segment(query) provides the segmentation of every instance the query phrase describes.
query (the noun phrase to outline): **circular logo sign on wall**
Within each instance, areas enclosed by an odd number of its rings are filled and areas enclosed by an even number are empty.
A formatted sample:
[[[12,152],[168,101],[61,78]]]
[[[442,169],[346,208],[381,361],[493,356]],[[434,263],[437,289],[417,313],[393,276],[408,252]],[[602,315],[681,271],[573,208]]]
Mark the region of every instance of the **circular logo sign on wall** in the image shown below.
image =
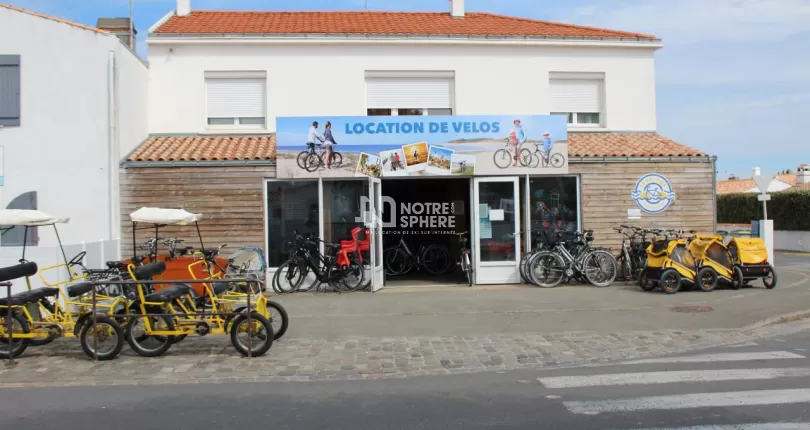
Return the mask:
[[[669,181],[662,175],[655,173],[650,173],[641,177],[637,182],[631,196],[639,208],[648,213],[658,213],[662,212],[670,206],[675,199],[675,193]]]

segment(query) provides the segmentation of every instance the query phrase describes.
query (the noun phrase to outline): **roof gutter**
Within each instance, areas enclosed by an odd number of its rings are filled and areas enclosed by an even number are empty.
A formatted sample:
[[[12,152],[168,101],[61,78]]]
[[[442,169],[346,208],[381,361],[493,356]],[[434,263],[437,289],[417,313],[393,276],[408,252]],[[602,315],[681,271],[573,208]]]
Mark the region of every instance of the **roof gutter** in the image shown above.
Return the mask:
[[[120,167],[127,168],[149,168],[202,167],[236,167],[240,166],[244,167],[249,166],[276,166],[276,160],[224,160],[222,161],[123,161]]]
[[[438,45],[455,44],[471,45],[562,46],[634,47],[643,48],[660,48],[664,46],[661,39],[587,37],[553,36],[467,36],[445,35],[409,35],[397,34],[393,35],[359,34],[164,34],[150,33],[146,40],[147,44],[206,43],[236,43],[279,44],[381,44],[434,44]]]
[[[569,157],[569,163],[633,163],[644,162],[667,163],[701,163],[712,162],[711,157],[707,156],[681,157],[682,156],[659,157],[600,157],[583,156],[579,157]]]

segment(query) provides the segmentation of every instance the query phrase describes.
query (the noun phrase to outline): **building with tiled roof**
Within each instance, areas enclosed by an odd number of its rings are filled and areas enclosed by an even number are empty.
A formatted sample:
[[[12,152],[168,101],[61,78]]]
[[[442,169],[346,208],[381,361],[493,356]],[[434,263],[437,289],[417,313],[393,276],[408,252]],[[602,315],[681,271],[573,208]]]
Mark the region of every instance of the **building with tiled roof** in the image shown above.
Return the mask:
[[[379,176],[381,194],[399,202],[446,201],[463,206],[456,228],[470,231],[472,243],[479,243],[474,261],[496,259],[518,238],[503,233],[549,227],[564,229],[594,229],[598,245],[617,246],[621,238],[612,228],[624,223],[711,232],[715,230],[715,159],[706,151],[658,134],[655,92],[655,53],[664,43],[650,32],[634,32],[465,10],[463,0],[452,0],[446,12],[311,11],[307,12],[197,10],[193,0],[177,0],[177,6],[149,28],[149,137],[122,158],[122,214],[144,206],[172,205],[217,215],[206,228],[212,243],[264,246],[270,268],[278,266],[289,253],[284,247],[293,230],[317,232],[327,242],[341,241],[356,223],[366,190],[376,188],[368,176]],[[479,190],[477,200],[489,200],[488,187],[499,193],[491,212],[527,210],[523,196],[512,195],[511,183],[515,190],[525,188],[532,215],[518,223],[492,218],[490,234],[479,222],[481,208],[470,201],[470,189]],[[474,283],[508,283],[520,280],[516,270],[476,265]],[[320,142],[322,138],[332,142],[333,158],[324,146],[308,149],[307,140]],[[509,142],[510,131],[521,142],[517,159]],[[385,282],[373,274],[369,288],[379,289]],[[443,159],[449,162],[419,165],[419,160]],[[552,146],[548,155],[539,150],[546,145]]]
[[[796,189],[805,189],[807,184],[810,183],[810,173],[806,164],[798,165],[797,173],[783,173],[774,176],[768,188],[768,192],[773,192]],[[761,192],[752,178],[744,179],[733,177],[726,180],[719,180],[717,183],[717,194],[746,193],[757,193]]]

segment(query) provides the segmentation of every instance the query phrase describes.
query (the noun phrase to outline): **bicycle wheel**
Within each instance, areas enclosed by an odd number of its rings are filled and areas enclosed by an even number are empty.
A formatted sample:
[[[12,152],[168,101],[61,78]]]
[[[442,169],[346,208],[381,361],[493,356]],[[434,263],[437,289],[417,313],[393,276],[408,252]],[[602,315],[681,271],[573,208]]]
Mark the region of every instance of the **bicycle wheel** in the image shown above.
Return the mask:
[[[92,359],[95,355],[102,361],[114,359],[120,352],[125,342],[124,337],[124,331],[116,321],[106,316],[96,315],[96,324],[93,324],[92,318],[88,318],[81,330],[80,335],[80,344],[85,353]]]
[[[308,150],[304,150],[306,151],[301,151],[297,156],[296,158],[299,168],[304,169],[305,169],[305,161],[308,156],[311,152]]]
[[[20,356],[27,348],[29,344],[29,339],[19,338],[15,338],[10,341],[7,331],[9,323],[7,314],[4,309],[0,317],[0,326],[3,327],[3,336],[0,340],[0,359],[14,358]],[[13,314],[11,319],[12,331],[13,335],[27,334],[31,332],[28,322],[19,315]]]
[[[560,284],[564,278],[566,265],[561,256],[551,251],[542,251],[537,253],[532,263],[531,271],[529,273],[534,284],[540,287],[547,288],[553,288]]]
[[[341,268],[342,274],[342,282],[345,289],[351,292],[356,291],[363,286],[365,279],[365,270],[362,264],[355,258],[351,256],[349,266]]]
[[[514,160],[512,154],[506,149],[502,148],[498,150],[493,154],[493,161],[495,165],[499,168],[504,169],[509,167]]]
[[[524,253],[519,264],[519,273],[523,282],[526,283],[530,283],[530,282],[527,277],[526,270],[526,266],[528,262],[528,261],[532,255],[531,253]]]
[[[630,266],[630,262],[625,258],[623,254],[616,258],[617,264],[618,270],[619,268],[619,273],[617,273],[616,279],[620,279],[624,281],[629,281],[632,275],[632,271]]]
[[[429,274],[434,275],[438,275],[446,273],[450,266],[450,259],[448,250],[444,247],[439,245],[431,245],[427,247],[422,255],[422,265]]]
[[[323,160],[318,154],[314,153],[310,153],[307,157],[304,163],[305,169],[309,172],[314,172],[323,164]]]
[[[146,357],[156,357],[165,353],[171,346],[174,342],[174,336],[156,335],[151,335],[147,333],[144,319],[149,318],[151,331],[175,331],[173,320],[166,315],[158,316],[130,315],[126,328],[125,337],[131,348],[139,355]],[[138,326],[139,322],[142,326]]]
[[[462,255],[462,268],[466,275],[469,287],[473,286],[473,270],[470,255],[470,251],[466,250]]]
[[[385,271],[385,274],[391,276],[396,276],[405,273],[408,266],[408,258],[405,252],[399,248],[394,247],[392,248],[387,248],[383,253],[383,259]]]
[[[251,314],[251,320],[249,325],[246,313],[236,317],[231,327],[230,337],[232,344],[237,351],[244,356],[259,357],[263,355],[271,348],[274,338],[273,327],[268,319],[254,311]],[[251,339],[249,340],[240,338],[240,334]]]
[[[272,287],[275,292],[279,294],[290,293],[296,291],[303,281],[306,275],[302,269],[300,264],[293,260],[288,260],[281,264],[275,272],[272,281]]]
[[[340,167],[343,161],[343,158],[340,152],[333,151],[333,155],[332,164],[333,167]]]
[[[588,282],[597,287],[607,287],[611,285],[615,279],[618,271],[618,267],[616,262],[616,258],[609,252],[604,250],[592,250],[583,260],[583,271]]]
[[[519,161],[522,166],[527,167],[533,167],[531,166],[533,159],[533,153],[528,148],[524,148],[520,150],[519,157]]]
[[[273,328],[274,340],[280,339],[286,332],[289,324],[287,311],[280,303],[267,300],[267,311],[269,315],[269,319]]]
[[[565,158],[562,154],[556,153],[554,153],[550,155],[549,160],[549,164],[553,167],[558,168],[563,166],[565,162]]]

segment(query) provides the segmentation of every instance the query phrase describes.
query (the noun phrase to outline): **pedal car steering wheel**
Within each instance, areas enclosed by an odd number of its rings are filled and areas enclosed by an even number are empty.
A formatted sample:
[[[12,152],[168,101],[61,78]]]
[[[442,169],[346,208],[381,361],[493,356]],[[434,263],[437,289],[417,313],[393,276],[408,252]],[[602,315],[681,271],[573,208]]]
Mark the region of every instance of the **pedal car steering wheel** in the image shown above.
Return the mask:
[[[81,251],[68,262],[68,265],[71,266],[82,264],[81,263],[86,254],[86,251]]]

